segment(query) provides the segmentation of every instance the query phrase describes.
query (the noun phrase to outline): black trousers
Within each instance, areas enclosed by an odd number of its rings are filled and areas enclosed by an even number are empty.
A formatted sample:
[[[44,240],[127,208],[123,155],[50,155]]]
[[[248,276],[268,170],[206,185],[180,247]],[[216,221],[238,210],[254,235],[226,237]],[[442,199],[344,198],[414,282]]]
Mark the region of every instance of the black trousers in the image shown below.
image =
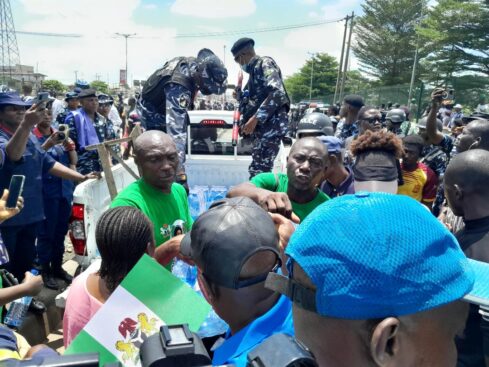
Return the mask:
[[[4,243],[8,251],[10,260],[6,267],[8,271],[12,273],[19,281],[19,282],[23,280],[25,272],[31,270],[36,253],[35,245],[39,222],[29,224],[20,226],[10,226],[0,228],[0,232]]]

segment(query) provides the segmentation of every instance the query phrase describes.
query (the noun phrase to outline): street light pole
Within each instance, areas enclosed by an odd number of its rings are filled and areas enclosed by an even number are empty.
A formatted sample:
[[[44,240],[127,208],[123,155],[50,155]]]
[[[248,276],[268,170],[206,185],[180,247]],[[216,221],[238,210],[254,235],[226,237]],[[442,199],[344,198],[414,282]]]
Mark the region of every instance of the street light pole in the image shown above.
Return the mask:
[[[116,33],[116,35],[120,36],[125,38],[125,62],[126,84],[126,88],[128,88],[128,79],[129,75],[128,70],[128,38],[132,37],[136,35],[136,33],[128,34],[130,33]]]
[[[308,52],[308,54],[312,56],[312,65],[311,69],[310,84],[309,102],[310,103],[311,103],[312,97],[312,86],[313,82],[314,64],[314,58],[316,54]]]

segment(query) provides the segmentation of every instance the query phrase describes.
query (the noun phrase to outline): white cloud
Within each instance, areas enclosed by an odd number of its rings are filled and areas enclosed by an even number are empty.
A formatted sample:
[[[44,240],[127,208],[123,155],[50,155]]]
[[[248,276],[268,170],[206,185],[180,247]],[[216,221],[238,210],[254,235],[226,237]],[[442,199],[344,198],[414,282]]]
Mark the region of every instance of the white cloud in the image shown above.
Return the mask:
[[[49,78],[57,79],[67,84],[71,83],[75,80],[74,71],[78,71],[78,77],[90,81],[95,80],[97,73],[101,80],[114,84],[118,83],[119,69],[125,69],[125,40],[114,33],[136,33],[136,37],[128,39],[128,59],[129,79],[145,79],[166,60],[178,54],[175,38],[176,29],[146,26],[135,23],[132,18],[133,13],[140,5],[140,0],[125,0],[122,7],[119,0],[86,0],[79,2],[48,0],[21,0],[30,20],[23,24],[21,29],[37,32],[62,32],[83,34],[82,38],[54,38],[19,35],[18,40],[22,64],[38,66],[39,72],[47,74]]]
[[[311,18],[318,18],[319,16],[319,15],[316,11],[312,11],[308,13],[308,16]]]
[[[144,9],[151,10],[157,9],[157,5],[153,3],[149,3],[151,4],[144,4],[143,7]]]
[[[300,0],[302,4],[303,3],[309,5],[316,5],[318,2],[318,0]]]
[[[204,18],[218,18],[241,17],[245,17],[253,14],[256,10],[256,5],[254,0],[176,0],[171,7],[171,12],[182,15]]]

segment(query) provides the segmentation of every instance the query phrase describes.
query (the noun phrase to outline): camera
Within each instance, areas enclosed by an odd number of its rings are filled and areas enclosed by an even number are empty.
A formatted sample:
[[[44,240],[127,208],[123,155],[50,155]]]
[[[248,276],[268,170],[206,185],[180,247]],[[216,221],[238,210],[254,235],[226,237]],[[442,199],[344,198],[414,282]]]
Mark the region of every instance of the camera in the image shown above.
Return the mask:
[[[171,326],[165,325],[160,328],[160,332],[149,337],[143,344],[140,350],[141,363],[143,367],[210,367],[212,362],[200,338],[190,331],[187,324],[180,324]],[[273,334],[250,352],[247,357],[247,367],[318,367],[314,357],[308,349],[289,335],[283,334]]]
[[[69,126],[66,124],[60,124],[58,127],[58,135],[59,139],[64,140],[65,140],[68,138],[69,134]]]

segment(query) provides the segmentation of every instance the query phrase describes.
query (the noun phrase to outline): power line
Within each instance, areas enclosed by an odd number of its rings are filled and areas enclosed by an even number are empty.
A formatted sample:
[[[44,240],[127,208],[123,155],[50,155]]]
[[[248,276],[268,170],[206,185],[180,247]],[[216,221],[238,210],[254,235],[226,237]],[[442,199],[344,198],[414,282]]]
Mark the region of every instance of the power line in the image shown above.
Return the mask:
[[[339,22],[344,20],[345,18],[330,20],[326,20],[304,23],[269,27],[254,29],[246,29],[234,30],[218,32],[196,33],[177,34],[174,38],[185,38],[208,37],[214,37],[243,34],[250,34],[272,32],[310,27],[312,27]],[[80,38],[85,36],[83,34],[69,33],[38,32],[28,31],[20,31],[18,30],[14,32],[21,35],[37,36],[71,38]],[[136,36],[135,38],[162,38],[160,37],[146,37]],[[115,38],[112,34],[107,38]]]
[[[277,26],[264,28],[252,29],[245,29],[230,31],[215,32],[199,33],[195,33],[177,34],[174,38],[186,38],[209,37],[213,37],[233,35],[242,34],[249,34],[271,32],[293,29],[311,27],[343,21],[345,18],[340,19],[319,21],[306,23],[287,25]]]

